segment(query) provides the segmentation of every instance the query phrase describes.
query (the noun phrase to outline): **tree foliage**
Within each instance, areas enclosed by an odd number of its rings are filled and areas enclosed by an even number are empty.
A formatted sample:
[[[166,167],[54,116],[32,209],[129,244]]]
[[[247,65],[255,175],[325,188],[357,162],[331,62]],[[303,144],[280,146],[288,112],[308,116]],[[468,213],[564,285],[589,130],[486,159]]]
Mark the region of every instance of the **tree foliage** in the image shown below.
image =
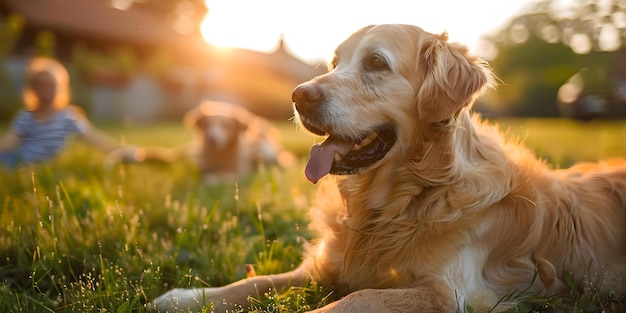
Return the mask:
[[[564,113],[563,107],[559,107],[557,99],[559,88],[578,72],[585,68],[596,68],[604,74],[600,79],[609,91],[604,97],[611,102],[604,113],[624,113],[623,105],[614,101],[613,92],[620,81],[626,79],[626,69],[619,61],[623,51],[624,37],[626,33],[626,1],[574,0],[545,0],[533,3],[487,39],[491,44],[491,51],[497,51],[497,55],[490,61],[494,71],[503,82],[499,88],[495,103],[512,113],[523,116],[556,116]]]

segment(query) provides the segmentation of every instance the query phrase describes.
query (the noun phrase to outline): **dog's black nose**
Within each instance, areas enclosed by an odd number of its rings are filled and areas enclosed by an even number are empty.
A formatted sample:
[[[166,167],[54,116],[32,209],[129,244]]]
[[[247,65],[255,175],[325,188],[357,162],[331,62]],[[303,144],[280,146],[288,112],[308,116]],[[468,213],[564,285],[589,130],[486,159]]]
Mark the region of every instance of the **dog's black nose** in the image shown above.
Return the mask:
[[[295,106],[297,111],[304,114],[309,113],[317,106],[321,99],[322,95],[319,89],[314,85],[306,84],[302,84],[295,88],[292,94],[292,100]]]

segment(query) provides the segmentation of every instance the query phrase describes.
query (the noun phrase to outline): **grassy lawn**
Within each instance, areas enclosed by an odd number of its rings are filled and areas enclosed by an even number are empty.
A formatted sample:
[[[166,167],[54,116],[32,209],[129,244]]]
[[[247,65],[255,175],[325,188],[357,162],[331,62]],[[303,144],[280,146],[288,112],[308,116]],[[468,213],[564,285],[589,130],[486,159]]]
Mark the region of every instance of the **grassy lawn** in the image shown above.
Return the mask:
[[[203,186],[194,165],[187,161],[169,165],[153,163],[119,165],[113,168],[104,168],[105,155],[79,142],[72,142],[68,150],[49,164],[25,167],[12,171],[0,169],[0,312],[144,312],[143,304],[172,287],[219,286],[245,277],[245,263],[253,264],[258,274],[276,273],[292,269],[300,263],[302,243],[314,237],[307,228],[309,207],[315,187],[305,180],[303,170],[307,152],[314,139],[297,131],[290,122],[281,125],[284,132],[284,145],[299,156],[299,161],[291,169],[262,168],[248,179],[239,183],[211,187]],[[499,120],[503,129],[525,142],[554,167],[565,167],[576,161],[594,161],[601,158],[626,156],[626,121],[579,123],[562,120],[511,120]],[[125,143],[142,145],[177,145],[190,139],[192,135],[179,124],[172,123],[147,126],[101,125],[104,130]],[[305,312],[322,304],[330,291],[312,285],[305,288],[270,295],[243,311],[264,312]],[[512,312],[600,312],[606,300],[595,294],[584,296],[572,293],[572,297],[545,299],[532,297]]]

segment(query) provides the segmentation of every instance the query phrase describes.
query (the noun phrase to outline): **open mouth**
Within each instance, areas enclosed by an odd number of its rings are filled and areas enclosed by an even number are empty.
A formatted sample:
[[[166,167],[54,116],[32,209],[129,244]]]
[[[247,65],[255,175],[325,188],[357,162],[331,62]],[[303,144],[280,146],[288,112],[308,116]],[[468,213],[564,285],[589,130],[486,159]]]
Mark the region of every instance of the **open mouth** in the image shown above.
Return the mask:
[[[327,134],[329,136],[321,143],[317,144],[312,147],[310,155],[305,171],[307,179],[313,183],[315,183],[324,176],[328,174],[342,175],[355,174],[362,172],[376,163],[383,158],[395,143],[397,139],[394,126],[387,124],[380,126],[371,132],[356,139],[346,139],[326,132],[314,126],[308,124],[303,121],[303,126],[312,132],[319,135]]]

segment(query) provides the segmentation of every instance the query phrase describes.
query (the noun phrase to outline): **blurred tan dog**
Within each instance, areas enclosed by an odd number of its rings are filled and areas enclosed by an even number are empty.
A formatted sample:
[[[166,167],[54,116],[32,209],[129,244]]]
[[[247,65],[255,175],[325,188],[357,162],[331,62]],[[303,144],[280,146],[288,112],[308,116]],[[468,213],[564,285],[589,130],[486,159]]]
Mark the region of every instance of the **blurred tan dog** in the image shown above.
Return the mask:
[[[267,120],[254,114],[242,107],[228,102],[205,101],[185,114],[184,123],[198,134],[198,139],[192,152],[206,183],[226,182],[236,181],[244,177],[257,168],[259,164],[270,164],[286,166],[292,163],[290,154],[282,149],[280,131]]]
[[[184,124],[195,132],[197,138],[192,142],[175,148],[157,147],[137,147],[134,154],[136,162],[149,161],[173,162],[185,158],[193,158],[199,169],[205,183],[212,184],[237,181],[246,177],[261,164],[271,165],[288,166],[293,163],[293,156],[282,149],[280,131],[267,120],[234,103],[206,100],[186,113],[183,120]]]
[[[625,292],[626,266],[626,160],[574,165],[571,169],[553,170],[517,142],[505,139],[497,127],[485,124],[469,111],[480,92],[492,85],[493,77],[486,63],[469,54],[466,46],[447,42],[447,35],[435,35],[410,25],[379,25],[362,28],[338,47],[329,72],[297,87],[292,96],[300,125],[314,134],[328,136],[325,141],[313,147],[304,173],[310,181],[316,182],[328,174],[336,175],[336,179],[324,179],[312,216],[312,226],[319,231],[319,238],[307,252],[301,266],[293,271],[275,275],[256,276],[218,288],[174,289],[157,298],[153,304],[160,311],[197,310],[210,303],[218,313],[239,305],[247,307],[249,296],[257,297],[270,290],[302,285],[309,279],[334,287],[334,294],[342,298],[312,312],[355,313],[414,312],[499,312],[507,309],[506,295],[521,290],[552,295],[568,292],[568,283],[581,291],[590,286],[603,294]]]

